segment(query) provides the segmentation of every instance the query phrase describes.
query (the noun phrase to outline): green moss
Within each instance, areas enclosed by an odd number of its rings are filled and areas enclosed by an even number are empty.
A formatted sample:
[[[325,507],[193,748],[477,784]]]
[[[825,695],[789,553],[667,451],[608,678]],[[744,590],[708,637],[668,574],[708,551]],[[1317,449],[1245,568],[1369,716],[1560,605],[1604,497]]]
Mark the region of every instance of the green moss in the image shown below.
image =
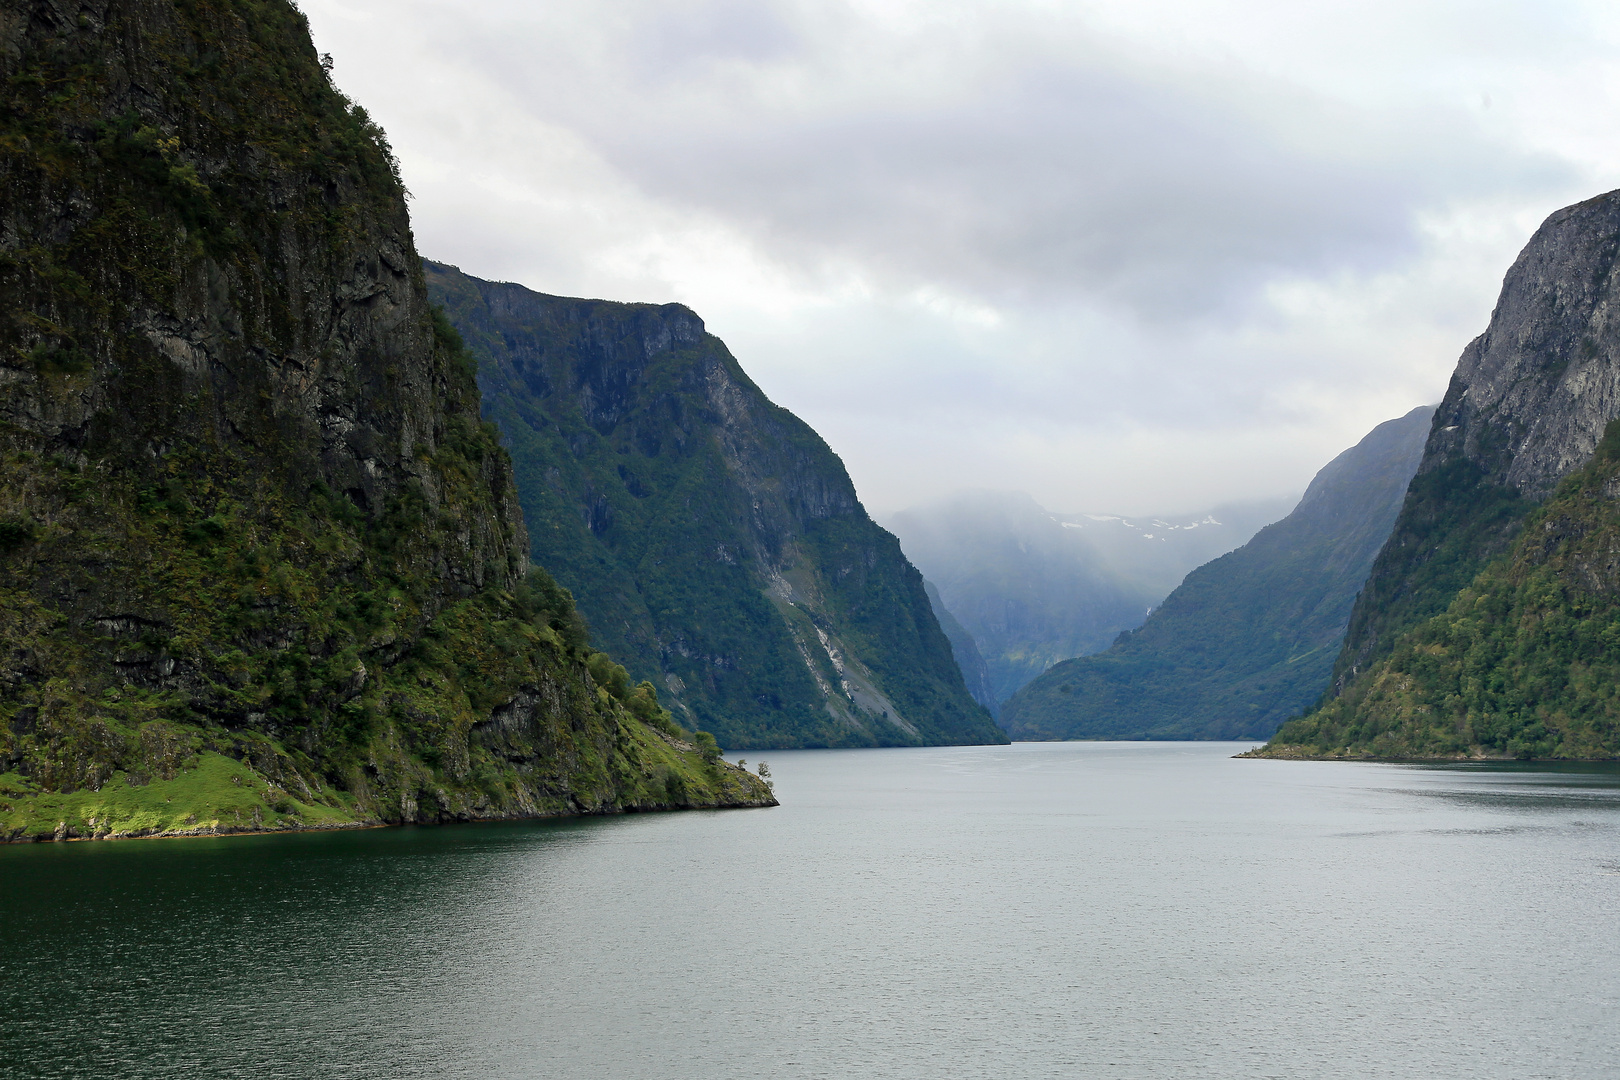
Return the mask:
[[[204,751],[171,779],[156,779],[133,784],[128,773],[118,771],[98,789],[67,793],[42,790],[18,773],[0,774],[0,839],[79,838],[210,834],[261,830],[339,827],[358,823],[350,798],[332,789],[295,796],[241,762],[215,752]]]

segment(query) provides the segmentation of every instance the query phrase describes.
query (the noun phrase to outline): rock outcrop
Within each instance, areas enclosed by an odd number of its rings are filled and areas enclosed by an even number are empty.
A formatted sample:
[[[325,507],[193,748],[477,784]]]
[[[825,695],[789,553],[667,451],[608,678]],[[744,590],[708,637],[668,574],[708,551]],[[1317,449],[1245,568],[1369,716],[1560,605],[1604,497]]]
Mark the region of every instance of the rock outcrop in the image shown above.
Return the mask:
[[[1440,612],[1489,560],[1505,552],[1525,515],[1564,477],[1589,460],[1607,425],[1620,411],[1620,323],[1608,319],[1620,294],[1615,258],[1620,251],[1620,193],[1611,193],[1555,212],[1536,232],[1508,272],[1488,329],[1465,348],[1434,420],[1429,441],[1388,544],[1377,559],[1352,618],[1343,651],[1334,669],[1335,694],[1392,648],[1400,632]]]
[[[1606,560],[1609,503],[1591,500],[1595,449],[1620,411],[1620,325],[1610,319],[1620,297],[1620,191],[1557,211],[1541,226],[1509,271],[1487,331],[1468,346],[1459,362],[1390,540],[1379,556],[1356,607],[1334,675],[1331,701],[1280,731],[1265,752],[1282,756],[1591,756],[1620,749],[1614,712],[1583,695],[1577,704],[1564,693],[1609,664],[1609,653],[1585,638],[1607,616],[1605,574],[1581,569]],[[1555,647],[1543,638],[1557,625],[1575,637]],[[1466,639],[1479,646],[1466,664],[1455,653]]]
[[[869,520],[840,461],[808,425],[768,400],[696,315],[680,305],[628,304],[547,296],[517,285],[482,281],[448,266],[428,263],[429,288],[479,359],[486,418],[498,425],[513,458],[533,555],[572,591],[595,633],[640,678],[652,681],[682,723],[712,731],[725,746],[738,748],[950,744],[1006,741],[989,714],[971,699],[916,571],[902,555],[896,539]]]
[[[768,790],[676,745],[649,695],[603,690],[565,593],[528,571],[527,542],[507,457],[481,421],[473,366],[449,327],[432,316],[396,171],[382,132],[328,83],[297,9],[281,0],[89,0],[69,8],[44,0],[4,0],[0,23],[0,505],[0,770],[8,774],[0,834],[37,833],[35,808],[55,799],[67,812],[108,785],[180,784],[190,805],[121,832],[303,825],[319,820],[425,820],[602,811],[671,803],[669,777],[688,802],[769,801]],[[219,756],[239,764],[224,793],[185,780]]]

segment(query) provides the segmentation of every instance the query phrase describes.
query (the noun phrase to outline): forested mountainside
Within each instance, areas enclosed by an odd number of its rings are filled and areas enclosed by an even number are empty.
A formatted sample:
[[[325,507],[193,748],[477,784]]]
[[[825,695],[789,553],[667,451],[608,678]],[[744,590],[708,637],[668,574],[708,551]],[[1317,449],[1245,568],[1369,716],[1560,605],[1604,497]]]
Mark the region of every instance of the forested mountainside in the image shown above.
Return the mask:
[[[1104,650],[1124,630],[1136,628],[1191,569],[1246,542],[1261,526],[1285,515],[1292,502],[1267,501],[1166,518],[1127,518],[1110,514],[1054,514],[1020,491],[964,491],[887,516],[881,522],[898,536],[907,555],[938,589],[942,602],[976,642],[997,702],[1003,702],[1058,661]]]
[[[653,681],[682,723],[712,731],[724,746],[737,748],[956,744],[1006,741],[988,713],[971,698],[917,573],[893,537],[869,520],[839,459],[805,423],[770,402],[696,315],[680,305],[629,304],[548,296],[517,285],[482,281],[443,264],[427,263],[428,286],[478,358],[486,418],[498,425],[513,459],[533,556],[571,590],[594,632],[637,678]]]
[[[1605,496],[1607,457],[1593,454],[1620,408],[1620,330],[1609,317],[1620,295],[1620,191],[1557,211],[1542,225],[1509,271],[1488,329],[1463,352],[1389,542],[1377,559],[1353,615],[1329,699],[1315,712],[1282,728],[1263,753],[1282,756],[1486,756],[1593,757],[1620,754],[1620,715],[1602,681],[1618,647],[1605,623],[1614,584],[1609,543],[1615,508]]]
[[[22,838],[308,827],[370,821],[428,821],[772,801],[764,783],[681,740],[653,696],[589,647],[567,594],[529,566],[508,458],[480,417],[474,366],[448,326],[432,317],[398,178],[383,134],[328,83],[300,13],[286,0],[95,0],[66,7],[43,0],[0,3],[0,386],[0,837]]]
[[[1104,653],[1059,663],[1004,704],[1001,722],[1018,739],[1198,739],[1265,738],[1320,697],[1327,685],[1358,590],[1389,533],[1422,454],[1434,409],[1424,406],[1378,427],[1319,471],[1296,508],[1282,520],[1264,528],[1244,546],[1193,571],[1137,631],[1125,633]]]

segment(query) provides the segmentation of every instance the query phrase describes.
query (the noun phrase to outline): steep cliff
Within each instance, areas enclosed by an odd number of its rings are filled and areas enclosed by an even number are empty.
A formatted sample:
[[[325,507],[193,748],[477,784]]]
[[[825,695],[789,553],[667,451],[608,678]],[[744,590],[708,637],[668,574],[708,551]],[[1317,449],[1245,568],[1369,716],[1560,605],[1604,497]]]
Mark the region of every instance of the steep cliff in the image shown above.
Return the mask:
[[[1542,533],[1520,536],[1527,518],[1567,476],[1586,465],[1620,407],[1620,324],[1610,319],[1620,297],[1620,191],[1557,211],[1541,226],[1508,272],[1488,329],[1463,352],[1392,535],[1359,598],[1335,672],[1332,699],[1320,712],[1283,726],[1267,753],[1425,755],[1526,753],[1587,757],[1595,746],[1617,746],[1613,715],[1591,721],[1608,734],[1574,733],[1552,682],[1535,688],[1524,682],[1532,670],[1550,679],[1547,658],[1488,661],[1485,645],[1469,662],[1465,678],[1485,680],[1490,697],[1481,697],[1457,682],[1465,707],[1438,693],[1446,677],[1415,678],[1410,657],[1453,655],[1463,633],[1473,633],[1484,602],[1500,606],[1511,592],[1520,597],[1492,618],[1523,618],[1518,647],[1537,652],[1534,634],[1565,619],[1591,631],[1601,617],[1602,576],[1578,569],[1601,557],[1602,517],[1609,503],[1586,501],[1582,510],[1545,508],[1534,519],[1559,534],[1556,546]],[[1560,677],[1580,681],[1589,667],[1607,660],[1571,652]],[[1421,733],[1413,716],[1443,714],[1453,726],[1446,738]],[[1534,600],[1520,591],[1532,580],[1555,592]],[[1558,497],[1579,500],[1582,480]]]
[[[1022,739],[1205,739],[1265,737],[1318,698],[1327,685],[1359,587],[1388,535],[1423,450],[1434,408],[1424,407],[1382,424],[1319,471],[1296,508],[1282,520],[1264,528],[1244,546],[1193,571],[1138,630],[1124,634],[1104,653],[1059,663],[1004,704],[1002,723],[1014,737]]]
[[[1608,423],[1620,410],[1620,324],[1608,319],[1620,288],[1614,261],[1620,249],[1620,193],[1611,193],[1555,212],[1536,232],[1508,272],[1487,330],[1465,348],[1433,423],[1429,442],[1389,541],[1377,559],[1354,612],[1334,675],[1335,693],[1391,647],[1401,631],[1441,611],[1489,560],[1505,551],[1526,514],[1564,477],[1589,459]]]
[[[987,713],[971,699],[916,572],[891,536],[868,519],[840,462],[810,427],[766,398],[721,344],[686,307],[567,299],[470,277],[449,266],[428,263],[428,287],[479,358],[486,417],[498,424],[514,461],[533,556],[574,592],[596,635],[640,677],[654,681],[682,723],[712,731],[724,745],[735,748],[979,743],[1006,741]]]
[[[0,603],[0,835],[141,833],[604,811],[638,806],[770,800],[764,785],[655,729],[665,717],[586,645],[566,593],[527,569],[526,540],[507,458],[481,420],[473,366],[449,326],[432,317],[393,161],[380,130],[329,85],[297,10],[283,0],[87,0],[68,9],[47,0],[4,0],[0,11]]]

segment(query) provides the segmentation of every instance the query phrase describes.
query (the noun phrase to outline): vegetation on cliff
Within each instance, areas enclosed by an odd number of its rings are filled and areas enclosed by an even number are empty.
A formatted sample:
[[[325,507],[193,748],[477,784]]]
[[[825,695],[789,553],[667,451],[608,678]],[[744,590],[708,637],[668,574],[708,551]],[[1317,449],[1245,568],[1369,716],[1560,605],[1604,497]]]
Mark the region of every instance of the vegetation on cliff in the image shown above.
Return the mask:
[[[1620,385],[1620,326],[1608,317],[1620,293],[1620,191],[1557,210],[1543,223],[1509,269],[1488,328],[1463,351],[1389,543],[1375,564],[1354,613],[1329,694],[1316,711],[1284,726],[1262,753],[1275,756],[1514,757],[1609,757],[1620,747],[1601,683],[1612,671],[1608,504],[1597,494],[1609,466]]]
[[[1373,564],[1348,626],[1345,646],[1337,653],[1330,684],[1337,693],[1395,647],[1402,634],[1443,610],[1489,560],[1506,550],[1534,504],[1510,487],[1496,482],[1474,461],[1463,459],[1448,461],[1413,477],[1395,527]]]
[[[1124,634],[1105,652],[1057,664],[1004,704],[1002,722],[1015,738],[1184,739],[1265,737],[1320,696],[1326,686],[1358,590],[1393,523],[1422,451],[1434,409],[1428,406],[1381,425],[1319,472],[1297,507],[1286,518],[1263,529],[1244,546],[1193,571],[1138,630]]]
[[[840,461],[808,425],[769,401],[695,314],[678,305],[627,304],[554,297],[465,275],[453,267],[428,263],[429,289],[478,357],[487,418],[497,424],[512,455],[533,556],[572,590],[598,638],[640,679],[654,681],[683,723],[712,731],[725,746],[734,748],[946,744],[1006,741],[986,711],[971,699],[917,574],[892,536],[869,520]]]
[[[1620,758],[1620,501],[1620,422],[1615,422],[1589,464],[1565,480],[1549,500],[1529,515],[1509,552],[1489,563],[1451,602],[1445,611],[1418,624],[1346,691],[1309,716],[1286,723],[1265,751],[1272,756],[1420,758],[1441,757]]]
[[[766,786],[685,743],[654,697],[590,647],[567,592],[529,568],[509,460],[480,414],[473,361],[428,304],[396,173],[382,132],[328,83],[298,11],[283,0],[114,0],[67,15],[47,2],[7,4],[0,30],[0,490],[0,836],[80,835],[509,816],[770,799]]]

